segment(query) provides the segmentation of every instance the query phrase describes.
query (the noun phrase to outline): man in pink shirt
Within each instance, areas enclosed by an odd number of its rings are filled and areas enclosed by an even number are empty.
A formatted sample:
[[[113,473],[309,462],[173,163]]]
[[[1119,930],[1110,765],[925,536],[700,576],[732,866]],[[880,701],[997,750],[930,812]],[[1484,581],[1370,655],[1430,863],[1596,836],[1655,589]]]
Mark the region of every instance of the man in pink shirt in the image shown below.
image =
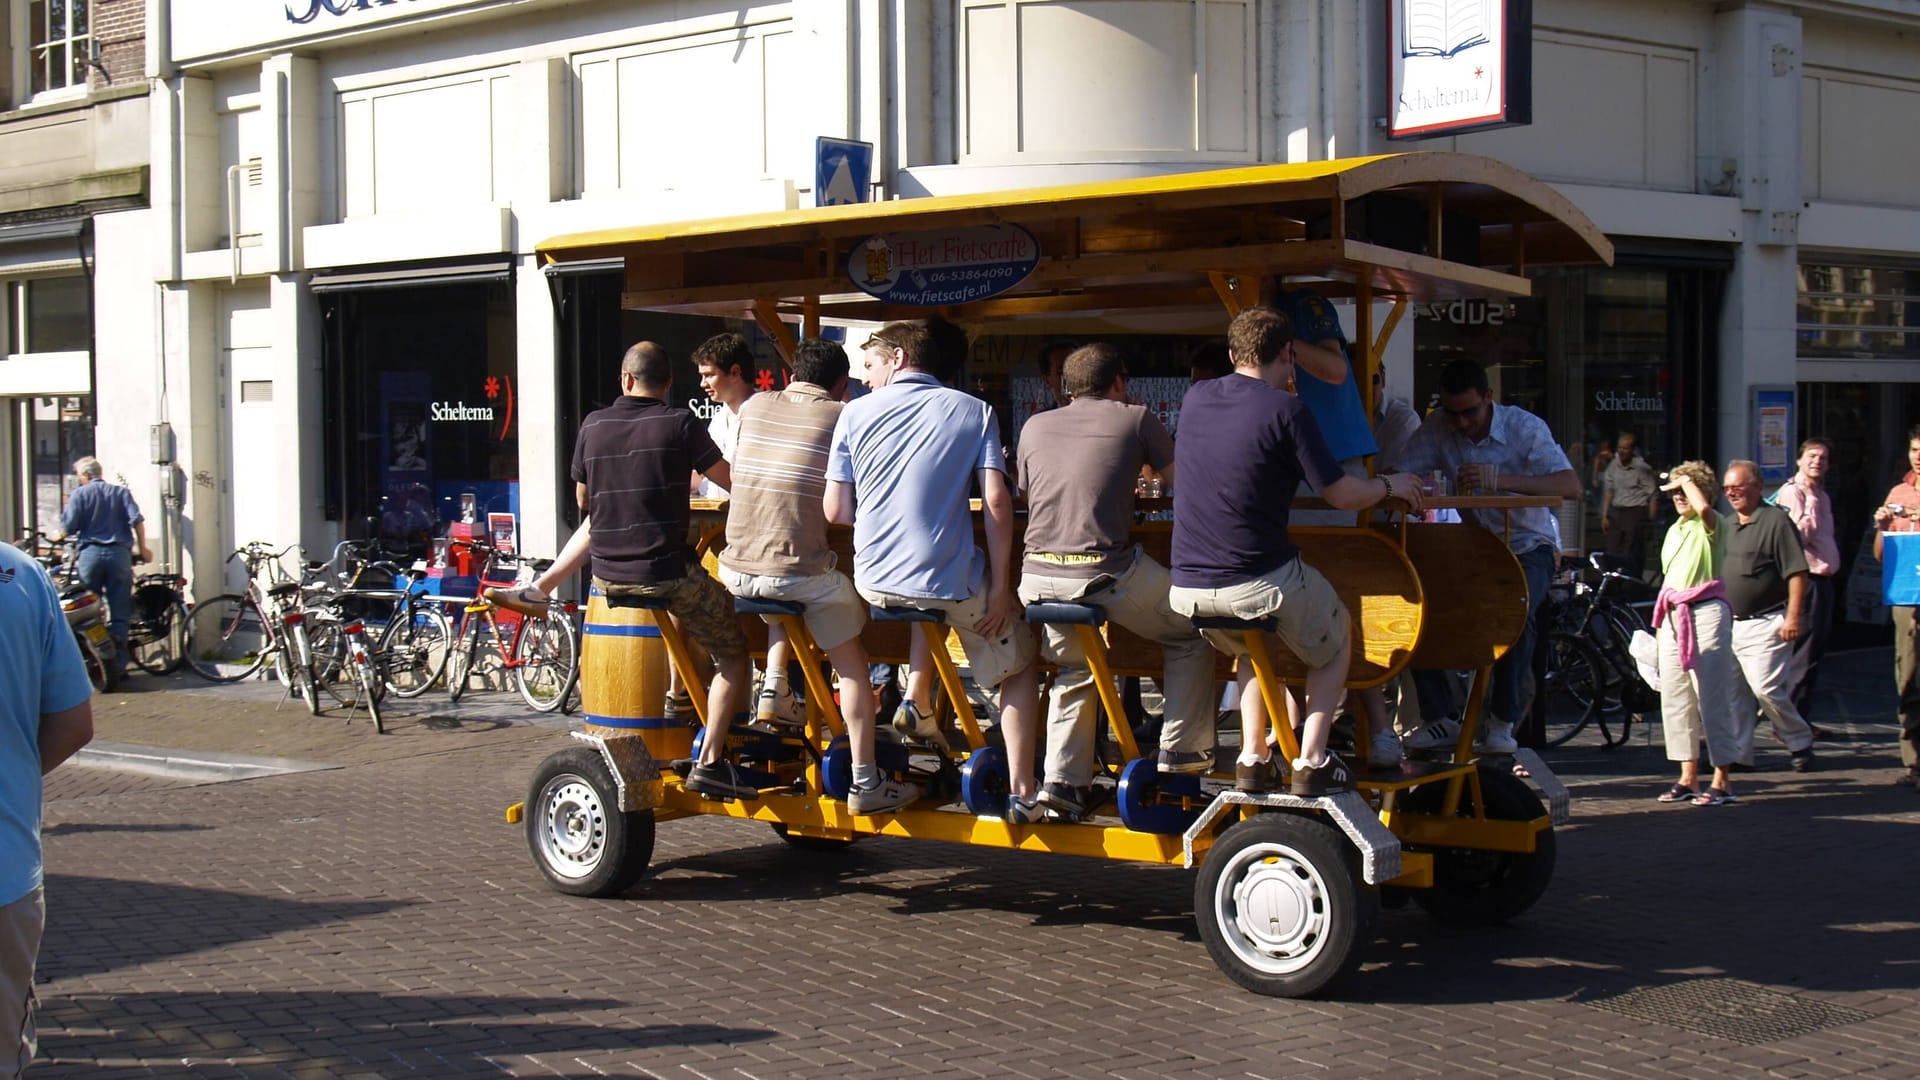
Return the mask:
[[[1787,513],[1799,531],[1809,570],[1803,633],[1794,644],[1788,675],[1792,703],[1802,716],[1810,716],[1810,701],[1829,636],[1837,598],[1836,581],[1840,559],[1830,499],[1823,484],[1832,456],[1831,443],[1817,435],[1804,441],[1799,450],[1797,474],[1777,491],[1775,501]],[[1831,734],[1815,725],[1815,738],[1828,738]]]

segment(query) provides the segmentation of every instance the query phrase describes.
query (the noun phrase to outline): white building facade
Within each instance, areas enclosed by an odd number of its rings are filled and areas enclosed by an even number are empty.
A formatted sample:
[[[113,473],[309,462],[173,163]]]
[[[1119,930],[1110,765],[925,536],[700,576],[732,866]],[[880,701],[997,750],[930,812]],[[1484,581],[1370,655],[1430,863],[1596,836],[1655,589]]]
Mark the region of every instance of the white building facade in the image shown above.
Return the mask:
[[[152,210],[127,214],[126,258],[98,268],[99,453],[145,461],[150,424],[170,423],[183,490],[178,537],[203,594],[220,590],[220,560],[238,543],[257,538],[319,551],[345,535],[427,533],[473,508],[518,513],[524,549],[551,555],[575,520],[566,469],[577,419],[611,394],[619,349],[646,335],[681,353],[719,324],[619,312],[619,275],[603,267],[540,268],[530,251],[561,232],[810,205],[816,136],[873,142],[875,199],[1413,149],[1455,149],[1501,158],[1556,184],[1616,240],[1618,267],[1542,274],[1532,300],[1419,309],[1389,356],[1394,387],[1420,395],[1445,360],[1467,354],[1490,362],[1502,395],[1545,414],[1576,455],[1633,429],[1656,458],[1753,456],[1754,387],[1796,388],[1801,431],[1840,425],[1877,482],[1920,406],[1920,1],[1762,3],[1535,0],[1532,126],[1399,144],[1384,138],[1384,5],[1346,0],[800,0],[761,4],[666,0],[296,0],[222,5],[150,0]],[[1027,372],[991,350],[975,353],[984,374],[1004,380]]]

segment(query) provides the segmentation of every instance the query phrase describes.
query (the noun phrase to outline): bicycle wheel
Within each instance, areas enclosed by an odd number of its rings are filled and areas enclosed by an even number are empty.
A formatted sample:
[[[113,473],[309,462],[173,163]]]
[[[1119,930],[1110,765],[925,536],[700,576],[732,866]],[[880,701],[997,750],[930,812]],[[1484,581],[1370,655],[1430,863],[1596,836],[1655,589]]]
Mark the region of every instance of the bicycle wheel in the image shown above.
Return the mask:
[[[387,689],[398,697],[411,699],[425,693],[441,676],[448,664],[451,631],[446,616],[437,610],[420,609],[409,612],[404,609],[395,615],[381,635],[376,651]]]
[[[354,666],[356,677],[359,681],[369,717],[378,733],[384,733],[384,727],[379,712],[379,703],[385,692],[386,684],[380,670],[375,654],[371,652],[372,644],[362,641],[362,647],[368,651]]]
[[[480,616],[470,613],[463,621],[461,632],[448,659],[447,672],[447,682],[450,702],[458,702],[466,691],[479,645],[480,627]]]
[[[553,712],[563,704],[577,673],[577,644],[570,621],[556,612],[556,617],[524,620],[514,645],[513,668],[519,692],[529,707],[540,713]]]
[[[320,716],[321,708],[307,629],[303,622],[288,627],[289,648],[288,673],[292,682],[292,689],[305,703],[311,715]]]
[[[167,675],[177,670],[187,661],[190,632],[189,612],[184,602],[176,599],[149,617],[131,626],[129,636],[130,659],[143,670],[153,675]]]
[[[187,641],[191,644],[186,653],[187,664],[195,674],[215,683],[237,682],[258,671],[265,661],[270,642],[264,619],[258,607],[249,596],[227,593],[196,605],[188,616]]]
[[[1605,708],[1606,666],[1598,651],[1585,642],[1568,634],[1553,632],[1548,635],[1545,679],[1546,699],[1545,722],[1545,743],[1552,748],[1563,745],[1587,727]]]
[[[379,701],[386,694],[386,685],[378,670],[380,664],[363,628],[351,633],[344,631],[340,634],[341,648],[340,673],[334,684],[339,688],[337,694],[350,712],[355,708],[364,707],[379,728],[379,720],[377,710]]]
[[[350,708],[354,706],[358,695],[347,664],[347,643],[339,622],[330,616],[322,618],[309,611],[307,625],[303,628],[307,634],[308,666],[316,686],[339,704]]]

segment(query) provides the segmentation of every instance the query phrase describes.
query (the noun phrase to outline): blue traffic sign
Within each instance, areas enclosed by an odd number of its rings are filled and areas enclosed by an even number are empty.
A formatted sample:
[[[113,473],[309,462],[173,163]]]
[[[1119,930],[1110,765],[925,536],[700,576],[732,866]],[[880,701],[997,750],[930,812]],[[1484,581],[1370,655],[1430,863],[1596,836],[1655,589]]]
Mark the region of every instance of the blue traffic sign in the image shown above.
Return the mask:
[[[814,193],[816,207],[868,202],[871,188],[874,144],[860,141],[818,137],[816,141],[816,173]]]

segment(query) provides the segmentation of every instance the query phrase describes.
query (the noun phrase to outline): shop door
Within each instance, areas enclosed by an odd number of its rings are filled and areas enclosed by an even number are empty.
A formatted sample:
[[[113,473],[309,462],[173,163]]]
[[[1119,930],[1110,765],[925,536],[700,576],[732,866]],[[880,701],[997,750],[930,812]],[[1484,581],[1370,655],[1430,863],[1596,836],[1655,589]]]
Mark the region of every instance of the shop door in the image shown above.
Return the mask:
[[[279,447],[283,441],[275,431],[275,392],[269,299],[265,289],[227,291],[222,298],[222,369],[225,373],[226,431],[228,436],[223,452],[227,472],[225,489],[231,533],[223,541],[228,551],[255,539],[279,545],[274,522],[274,500],[282,482]],[[228,567],[228,587],[244,587],[243,571],[235,564]]]

